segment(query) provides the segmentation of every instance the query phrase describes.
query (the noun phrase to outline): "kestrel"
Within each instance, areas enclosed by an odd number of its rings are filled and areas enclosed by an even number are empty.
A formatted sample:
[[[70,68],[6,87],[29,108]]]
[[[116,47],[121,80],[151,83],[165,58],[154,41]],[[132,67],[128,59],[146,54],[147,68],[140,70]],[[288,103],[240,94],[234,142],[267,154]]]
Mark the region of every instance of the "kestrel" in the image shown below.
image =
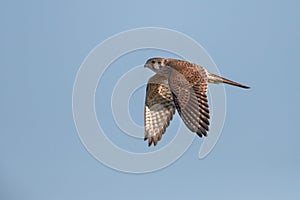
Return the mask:
[[[199,137],[206,136],[209,129],[209,117],[210,119],[207,92],[207,87],[208,83],[225,83],[247,89],[251,88],[241,84],[210,73],[203,67],[196,64],[181,60],[166,58],[150,58],[144,66],[154,71],[156,74],[150,78],[147,85],[144,112],[145,140],[148,140],[148,147],[153,143],[155,147],[157,143],[161,139],[174,115],[176,109],[184,123],[190,131],[195,132]]]

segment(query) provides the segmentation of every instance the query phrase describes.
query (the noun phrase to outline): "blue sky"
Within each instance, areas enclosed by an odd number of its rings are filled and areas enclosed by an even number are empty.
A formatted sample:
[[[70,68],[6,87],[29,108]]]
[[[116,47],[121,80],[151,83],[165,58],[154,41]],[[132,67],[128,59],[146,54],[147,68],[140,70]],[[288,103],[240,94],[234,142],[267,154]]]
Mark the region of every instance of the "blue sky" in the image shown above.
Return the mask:
[[[164,199],[168,198],[209,199],[299,199],[300,172],[299,119],[300,86],[298,82],[299,70],[300,35],[299,6],[298,1],[187,1],[183,2],[169,1],[131,1],[125,2],[109,1],[0,1],[0,68],[1,111],[0,116],[0,199],[114,199],[118,198],[131,199]],[[72,115],[72,90],[77,71],[84,59],[95,46],[114,34],[130,29],[150,26],[170,28],[187,34],[203,46],[213,59],[224,76],[250,85],[252,89],[248,91],[226,86],[227,102],[227,116],[222,134],[216,146],[209,156],[202,160],[197,159],[201,139],[195,140],[189,149],[177,162],[162,170],[152,173],[137,175],[118,172],[103,165],[91,156],[83,146],[77,134]],[[137,63],[142,59],[131,55],[130,61]],[[142,89],[137,95],[143,100]]]

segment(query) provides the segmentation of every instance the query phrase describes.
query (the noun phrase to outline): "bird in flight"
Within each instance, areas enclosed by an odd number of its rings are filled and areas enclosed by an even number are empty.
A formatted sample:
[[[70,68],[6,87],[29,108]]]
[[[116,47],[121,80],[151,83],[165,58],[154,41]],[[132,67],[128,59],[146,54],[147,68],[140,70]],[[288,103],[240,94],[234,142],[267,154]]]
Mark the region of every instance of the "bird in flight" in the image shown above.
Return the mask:
[[[152,142],[156,147],[158,141],[161,139],[174,115],[176,110],[186,126],[191,131],[196,133],[199,137],[206,136],[209,129],[209,117],[210,119],[207,92],[207,87],[208,83],[224,83],[243,88],[249,89],[249,87],[227,79],[208,72],[205,68],[191,62],[169,58],[152,58],[146,61],[144,66],[157,73],[149,79],[147,85],[144,112],[144,120],[145,132],[144,139],[148,141],[148,146],[151,146]]]

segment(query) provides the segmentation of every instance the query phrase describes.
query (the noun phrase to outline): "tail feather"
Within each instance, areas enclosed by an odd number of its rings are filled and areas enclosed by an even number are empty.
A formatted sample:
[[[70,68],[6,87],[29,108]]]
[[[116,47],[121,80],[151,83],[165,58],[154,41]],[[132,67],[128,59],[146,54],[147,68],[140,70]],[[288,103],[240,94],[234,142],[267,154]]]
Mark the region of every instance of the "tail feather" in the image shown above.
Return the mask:
[[[208,73],[208,82],[213,83],[224,83],[235,86],[240,87],[246,89],[250,89],[250,87],[248,86],[243,85],[238,83],[222,77],[218,76],[214,74]]]

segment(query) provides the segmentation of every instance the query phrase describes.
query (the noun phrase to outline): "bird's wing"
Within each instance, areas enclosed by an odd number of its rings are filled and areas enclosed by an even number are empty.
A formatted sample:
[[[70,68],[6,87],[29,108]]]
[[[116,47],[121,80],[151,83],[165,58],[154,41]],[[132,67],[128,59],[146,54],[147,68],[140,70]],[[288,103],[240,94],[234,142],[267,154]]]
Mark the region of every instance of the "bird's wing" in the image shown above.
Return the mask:
[[[207,132],[209,129],[209,112],[208,99],[206,94],[207,92],[207,78],[206,71],[204,68],[197,66],[197,67],[194,66],[190,67],[185,67],[184,70],[178,71],[173,69],[168,79],[170,87],[173,97],[175,106],[180,116],[186,125],[192,132],[196,132],[198,136],[202,137],[202,135],[207,136]]]
[[[175,108],[172,96],[170,89],[168,85],[168,78],[157,74],[150,78],[147,84],[145,104],[144,111],[145,140],[149,139],[148,140],[148,146],[151,146],[152,142],[155,145],[161,138],[169,124],[172,119],[175,112]]]

